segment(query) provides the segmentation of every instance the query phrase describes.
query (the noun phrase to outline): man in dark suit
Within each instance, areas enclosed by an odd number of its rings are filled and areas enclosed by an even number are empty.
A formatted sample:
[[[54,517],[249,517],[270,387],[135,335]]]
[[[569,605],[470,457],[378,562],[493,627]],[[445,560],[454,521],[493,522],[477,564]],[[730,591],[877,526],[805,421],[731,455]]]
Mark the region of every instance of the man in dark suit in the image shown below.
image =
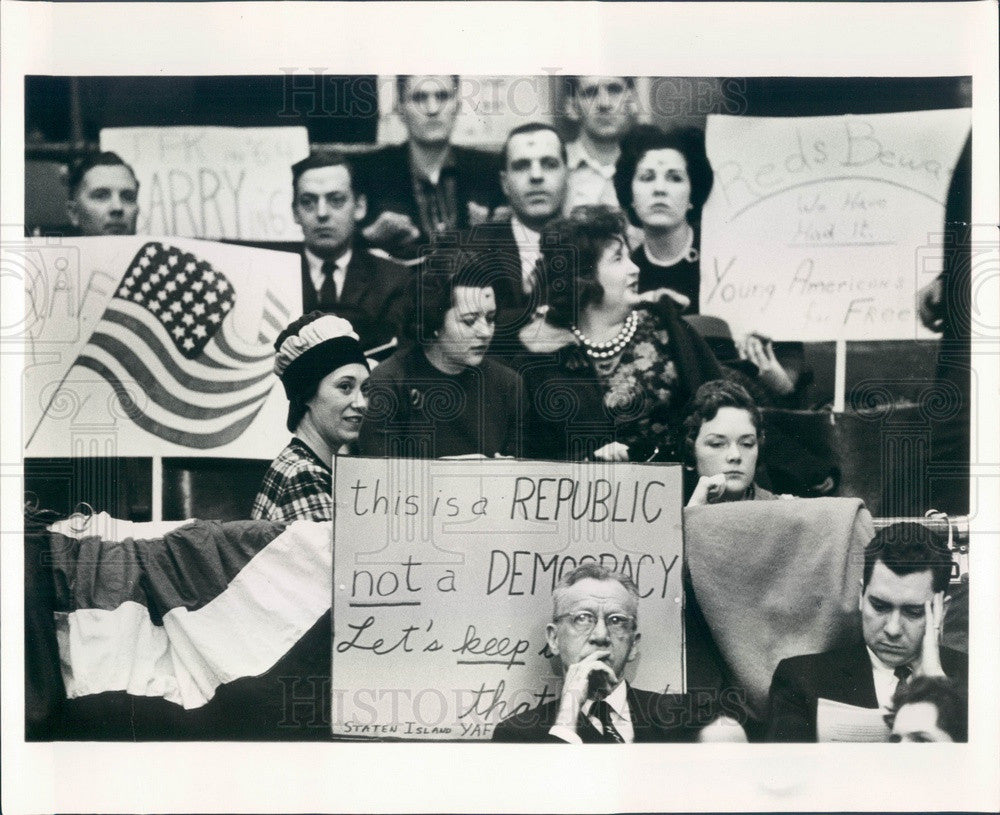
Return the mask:
[[[68,182],[67,218],[78,236],[135,235],[139,211],[138,200],[139,184],[133,169],[113,151],[88,154],[77,162],[69,172]]]
[[[531,320],[543,300],[543,287],[536,270],[540,255],[540,234],[546,223],[561,213],[566,193],[568,175],[565,146],[558,132],[548,124],[529,123],[515,128],[508,134],[501,156],[503,169],[499,172],[500,183],[511,213],[509,221],[488,224],[474,228],[463,239],[464,243],[483,253],[484,275],[493,287],[497,305],[496,328],[490,354],[506,356],[517,352],[517,332]]]
[[[817,712],[820,699],[866,708],[889,710],[895,693],[916,676],[948,676],[964,686],[967,681],[967,657],[961,653],[938,645],[952,561],[948,548],[929,529],[918,523],[897,523],[878,531],[865,552],[861,599],[861,640],[844,648],[782,660],[775,671],[771,686],[767,739],[771,741],[817,742]]]
[[[379,356],[399,342],[413,307],[410,269],[365,250],[356,239],[357,224],[366,216],[366,199],[354,189],[351,165],[341,154],[319,152],[293,165],[293,217],[302,229],[304,237],[302,266],[303,314],[319,309],[349,320],[360,338],[364,352]]]
[[[452,145],[450,140],[459,109],[459,76],[401,75],[397,77],[396,110],[407,129],[408,139],[402,144],[383,148],[357,158],[358,188],[367,196],[368,210],[364,230],[365,240],[399,258],[416,259],[438,235],[486,222],[499,202],[500,192],[497,181],[499,162],[496,154]]]
[[[492,740],[504,742],[621,743],[686,740],[682,710],[672,697],[633,688],[623,679],[624,666],[635,657],[640,635],[637,630],[638,590],[629,577],[588,561],[564,576],[553,593],[554,610],[552,622],[547,625],[548,649],[559,657],[563,671],[563,685],[559,699],[511,716],[497,725]]]

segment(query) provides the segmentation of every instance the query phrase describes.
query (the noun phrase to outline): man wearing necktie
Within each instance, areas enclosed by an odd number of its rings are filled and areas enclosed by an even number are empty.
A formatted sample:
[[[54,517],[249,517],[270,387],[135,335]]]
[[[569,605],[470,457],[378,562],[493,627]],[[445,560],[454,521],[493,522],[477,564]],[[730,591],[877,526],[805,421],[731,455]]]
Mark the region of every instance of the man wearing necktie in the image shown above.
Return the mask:
[[[490,350],[491,355],[509,359],[523,351],[518,342],[518,331],[534,318],[545,297],[544,287],[537,275],[537,263],[541,256],[541,232],[547,223],[561,212],[567,188],[566,146],[553,126],[542,123],[528,123],[514,128],[508,135],[501,153],[500,184],[510,211],[510,219],[476,226],[462,239],[464,244],[484,254],[483,273],[494,289],[497,306],[496,328]]]
[[[367,355],[389,351],[401,338],[404,325],[413,310],[412,272],[402,265],[368,251],[356,240],[358,223],[365,217],[367,206],[365,196],[355,191],[352,166],[342,154],[321,151],[293,165],[293,218],[302,228],[304,240],[302,266],[303,312],[318,310],[335,314],[351,322]]]
[[[684,731],[685,716],[680,701],[671,697],[634,688],[624,680],[625,668],[638,654],[638,591],[631,578],[589,561],[564,576],[553,592],[554,613],[546,629],[548,650],[559,659],[564,677],[560,698],[504,720],[496,727],[492,740],[506,742],[621,743],[687,740],[693,731]]]
[[[879,530],[866,548],[860,600],[861,640],[848,647],[786,659],[779,663],[772,679],[767,737],[769,741],[817,741],[817,712],[820,699],[889,712],[894,694],[903,690],[914,677],[950,677],[964,687],[967,682],[967,655],[939,645],[953,558],[947,546],[932,531],[918,523],[897,523]]]

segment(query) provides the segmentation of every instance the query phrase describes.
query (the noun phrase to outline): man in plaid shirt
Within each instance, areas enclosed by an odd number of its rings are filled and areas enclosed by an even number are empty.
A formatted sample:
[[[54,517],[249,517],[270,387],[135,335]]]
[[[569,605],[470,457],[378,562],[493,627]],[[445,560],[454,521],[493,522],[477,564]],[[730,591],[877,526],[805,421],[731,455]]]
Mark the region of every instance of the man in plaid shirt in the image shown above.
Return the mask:
[[[346,453],[357,438],[367,402],[366,394],[369,369],[358,338],[349,322],[334,315],[312,312],[289,325],[276,340],[275,372],[281,379],[290,403],[287,428],[296,435],[271,464],[255,499],[251,514],[254,519],[285,521],[302,520],[333,521],[333,509],[331,464],[334,455]]]

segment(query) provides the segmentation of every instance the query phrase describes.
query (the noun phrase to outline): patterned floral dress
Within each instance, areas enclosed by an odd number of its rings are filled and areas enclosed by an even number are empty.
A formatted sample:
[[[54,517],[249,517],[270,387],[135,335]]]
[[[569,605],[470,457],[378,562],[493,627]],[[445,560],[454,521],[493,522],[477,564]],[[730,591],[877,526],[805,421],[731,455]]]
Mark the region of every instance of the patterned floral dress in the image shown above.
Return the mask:
[[[594,451],[614,441],[628,446],[630,460],[680,460],[673,436],[682,424],[687,403],[699,385],[722,376],[721,368],[709,349],[668,302],[664,301],[638,310],[638,322],[634,338],[616,359],[594,361],[580,344],[572,343],[548,353],[525,353],[513,363],[524,379],[530,405],[524,447],[527,457],[560,460],[592,459]]]
[[[617,357],[607,361],[593,360],[592,365],[605,392],[603,402],[618,428],[618,441],[629,446],[649,447],[651,442],[660,447],[665,434],[670,430],[669,416],[678,379],[677,369],[671,355],[670,337],[666,329],[657,326],[651,313],[643,311],[640,315],[633,341]]]

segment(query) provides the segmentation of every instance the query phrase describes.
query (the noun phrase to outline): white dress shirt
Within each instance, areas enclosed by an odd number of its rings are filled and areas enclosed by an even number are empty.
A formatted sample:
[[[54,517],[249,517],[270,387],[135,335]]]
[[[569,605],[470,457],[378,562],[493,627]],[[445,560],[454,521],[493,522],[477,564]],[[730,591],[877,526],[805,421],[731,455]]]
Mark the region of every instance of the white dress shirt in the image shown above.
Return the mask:
[[[889,666],[884,663],[866,646],[872,666],[876,695],[879,707],[884,710],[889,710],[899,679],[895,674],[895,668]]]
[[[308,248],[305,248],[305,255],[309,269],[310,277],[316,292],[319,293],[324,281],[323,265],[325,261],[311,252]],[[342,294],[347,269],[352,256],[352,250],[349,249],[335,261],[336,265],[333,278],[338,301]]]
[[[633,743],[635,739],[634,729],[631,718],[627,698],[627,683],[622,680],[605,699],[610,708],[610,718],[612,724],[622,737],[625,743]],[[582,739],[573,727],[557,724],[550,728],[549,733],[563,741],[576,744],[583,744]],[[603,732],[603,726],[599,718],[595,715],[589,715],[595,700],[589,699],[584,702],[582,710],[598,732]]]
[[[534,289],[536,282],[535,270],[537,262],[541,258],[540,245],[540,233],[531,229],[521,222],[516,216],[512,214],[511,221],[511,227],[516,242],[521,263],[522,288],[525,293],[529,293]]]

